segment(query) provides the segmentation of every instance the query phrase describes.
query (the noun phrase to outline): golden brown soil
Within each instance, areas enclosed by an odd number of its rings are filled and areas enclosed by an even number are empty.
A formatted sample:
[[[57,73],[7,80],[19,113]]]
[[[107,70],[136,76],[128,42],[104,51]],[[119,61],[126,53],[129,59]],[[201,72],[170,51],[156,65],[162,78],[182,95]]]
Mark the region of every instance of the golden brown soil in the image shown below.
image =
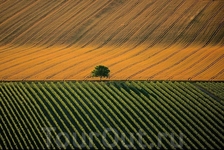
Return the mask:
[[[41,0],[37,1],[0,1],[0,80],[93,80],[97,78],[89,78],[91,72],[96,65],[103,65],[108,66],[111,71],[111,75],[110,80],[224,80],[224,1],[214,1],[210,0],[204,1],[186,0],[143,0],[139,1],[135,0],[131,1],[127,0],[113,0],[109,1],[103,0],[90,0],[80,1],[76,0],[60,1]]]

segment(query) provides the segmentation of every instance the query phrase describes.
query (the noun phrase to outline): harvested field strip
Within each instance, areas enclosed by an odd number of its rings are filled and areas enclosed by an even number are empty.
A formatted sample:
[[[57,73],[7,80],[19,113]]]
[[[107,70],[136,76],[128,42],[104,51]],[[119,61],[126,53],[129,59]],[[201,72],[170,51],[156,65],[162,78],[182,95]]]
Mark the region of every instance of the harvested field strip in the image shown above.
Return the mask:
[[[102,38],[99,37],[99,41],[98,41],[94,44],[102,43],[98,46],[101,47],[108,43],[108,42],[112,42],[114,37],[117,36],[115,35],[121,32],[122,34],[122,31],[127,27],[131,27],[127,25],[131,24],[134,20],[135,22],[136,18],[140,17],[141,15],[140,16],[137,14],[141,14],[144,10],[146,11],[150,10],[151,9],[146,10],[148,9],[143,9],[143,10],[139,9],[142,10],[138,13],[136,13],[136,10],[131,13],[134,14],[133,18],[130,17],[133,15],[124,17],[126,18],[130,18],[130,19],[125,21],[125,22],[122,20],[124,19],[120,20],[125,23],[123,24],[125,25],[121,26],[120,27],[120,23],[117,25],[116,23],[115,26],[118,26],[117,30],[118,31],[112,31],[115,30],[114,28],[111,29],[112,33],[111,36],[107,37],[109,36],[100,37]],[[100,40],[101,39],[102,39],[103,37],[104,41]],[[139,11],[138,7],[137,9],[136,7],[137,11]],[[124,33],[125,35],[128,33]],[[145,8],[147,8],[146,6]]]
[[[65,2],[61,4],[60,5],[55,7],[55,9],[54,9],[50,12],[41,18],[33,24],[26,28],[25,31],[24,31],[19,35],[15,38],[14,38],[12,42],[18,44],[18,45],[22,45],[26,44],[26,41],[33,41],[33,37],[37,38],[35,39],[40,39],[40,37],[35,37],[36,33],[40,33],[42,30],[46,25],[46,24],[51,25],[51,22],[52,24],[53,20],[56,20],[55,15],[58,19],[58,15],[57,17],[56,12],[60,11],[61,9],[66,10],[65,7],[68,7],[66,2]],[[35,30],[32,29],[36,28],[35,29]],[[31,32],[34,31],[36,32]],[[22,38],[23,40],[20,39]],[[73,6],[72,4],[71,6]]]
[[[98,37],[103,31],[107,29],[108,25],[108,22],[110,22],[110,23],[117,20],[118,19],[122,17],[122,16],[130,11],[131,8],[132,10],[134,4],[129,4],[128,6],[124,5],[122,7],[118,12],[117,10],[118,15],[110,15],[109,18],[106,14],[105,16],[100,18],[101,19],[97,19],[98,17],[97,15],[96,18],[93,24],[93,25],[90,23],[94,20],[87,21],[87,23],[83,25],[84,26],[80,28],[80,32],[77,33],[78,37],[73,37],[75,38],[73,42],[73,44],[75,43],[79,43],[79,42],[81,43],[77,45],[82,45],[84,46],[80,46],[83,48],[88,45],[86,44],[85,44],[83,45],[84,42],[82,42],[82,39],[85,40],[89,38],[90,40],[89,39],[88,43],[92,42],[94,37]],[[91,32],[95,32],[95,30],[98,30],[98,32],[99,33],[95,34]],[[110,14],[114,14],[116,12],[111,11]],[[89,36],[91,35],[95,36],[93,37]],[[89,23],[91,26],[88,26]],[[131,3],[131,1],[128,2]],[[102,25],[103,27],[103,28],[101,27]],[[88,38],[85,37],[88,36]],[[96,28],[98,29],[95,29]]]
[[[198,79],[202,78],[205,73],[210,79],[211,78],[210,76],[214,75],[214,71],[215,72],[219,70],[219,66],[223,64],[224,62],[224,60],[223,62],[224,55],[221,55],[220,57],[216,59],[207,66],[199,71],[191,77],[197,79]],[[211,67],[211,70],[213,70],[213,72],[208,71]]]
[[[100,3],[99,1],[95,2],[86,1],[79,2],[75,1],[75,3],[67,2],[63,5],[57,4],[54,1],[55,8],[54,12],[47,11],[45,12],[45,8],[49,7],[51,5],[44,5],[44,7],[41,7],[43,2],[41,0],[37,5],[33,5],[24,9],[22,13],[16,14],[20,16],[24,16],[24,18],[20,17],[16,20],[22,21],[20,20],[31,17],[36,19],[32,20],[27,19],[23,24],[28,21],[30,25],[34,21],[36,22],[28,28],[23,26],[22,29],[25,29],[18,32],[13,39],[18,38],[14,43],[21,42],[18,37],[23,37],[24,42],[31,43],[39,41],[43,44],[40,40],[43,39],[50,39],[54,41],[59,44],[66,43],[70,41],[70,37],[74,36],[81,27],[81,25],[91,25],[97,21],[97,20],[101,19],[107,15],[110,17],[113,16],[117,16],[117,15],[125,5],[130,6],[130,2],[125,2],[122,4],[118,4],[118,2],[114,2],[106,3],[105,7],[100,7],[105,3]],[[174,6],[179,4],[172,1],[163,1],[162,6],[160,2],[150,2],[146,3],[145,1],[138,2],[140,4],[133,7],[133,13],[127,13],[123,17],[128,19],[134,15],[139,14],[134,20],[145,20],[144,15],[149,19],[147,23],[152,22],[154,23],[150,26],[148,26],[148,31],[145,29],[138,33],[138,37],[143,38],[142,42],[140,44],[150,37],[156,37],[163,41],[163,38],[158,38],[164,35],[163,27],[169,27],[169,23],[176,21],[171,20],[180,14],[180,12],[184,10],[189,7],[191,11],[193,16],[190,16],[189,20],[188,17],[184,16],[186,24],[190,20],[187,27],[190,29],[199,27],[201,23],[205,22],[204,18],[207,18],[205,14],[209,13],[212,18],[212,14],[216,16],[212,20],[216,17],[217,19],[221,17],[222,14],[220,10],[219,16],[215,13],[210,13],[211,11],[216,10],[223,9],[222,2],[205,2],[199,1],[201,2],[185,1],[177,1],[183,6],[180,8]],[[123,30],[123,29],[127,30],[136,25],[135,21],[130,21],[134,23],[133,25],[127,20],[119,19],[113,23],[108,25],[108,30],[105,30],[105,33],[100,36],[94,36],[96,41],[92,43],[88,43],[93,40],[91,40],[87,43],[92,44],[96,44],[100,45],[104,43],[118,44],[115,39],[119,39],[120,35],[115,33],[116,27],[124,23],[124,26],[120,29],[119,33],[125,37],[129,38],[128,32]],[[36,8],[31,11],[33,12],[41,10],[46,13],[45,20],[42,16],[41,24],[37,20],[41,15],[39,17],[35,16],[37,14],[30,13],[29,16],[25,16],[24,14],[32,9],[30,8]],[[42,31],[48,31],[52,26],[58,28],[51,32],[46,33],[44,36],[40,36],[45,32],[39,32],[39,36],[36,34],[31,34],[34,30],[37,34],[40,28]],[[160,27],[159,22],[156,22],[161,19],[159,18],[163,18],[167,20],[166,26]],[[88,16],[91,11],[87,11],[84,13],[76,13],[79,12],[84,12],[85,9],[93,10],[92,7],[96,7],[95,8],[97,13],[92,12],[92,15]],[[64,6],[70,6],[75,5],[71,11],[61,11],[61,8],[68,8]],[[145,13],[143,13],[144,9],[140,9],[137,7],[142,5],[149,6]],[[50,16],[57,16],[56,14],[63,16],[66,12],[68,15],[61,17],[52,20]],[[193,9],[189,6],[193,4],[197,3],[194,5],[199,7],[198,11]],[[63,22],[63,17],[66,21],[66,19],[70,18],[69,21],[64,22],[63,24],[68,26],[60,26],[60,23]],[[13,28],[5,23],[1,29],[9,28]],[[11,25],[15,25],[15,22],[18,26],[18,21],[15,20],[14,23],[10,21]],[[187,30],[187,33],[195,33],[194,30]],[[108,37],[108,32],[111,32],[115,34]],[[186,40],[187,35],[183,33],[182,37]],[[195,41],[197,41],[206,36],[198,36],[201,37]],[[45,40],[46,45],[51,41]],[[150,14],[152,10],[157,13]],[[158,43],[156,39],[152,44]],[[40,25],[45,28],[41,28],[37,25]],[[152,27],[152,26],[156,28],[155,32]],[[32,39],[27,38],[33,35]],[[106,41],[101,41],[104,37]],[[105,20],[104,18],[102,25],[104,24]],[[52,34],[55,32],[58,34],[56,35]],[[28,33],[30,36],[24,36]],[[167,10],[171,10],[167,14]],[[164,34],[172,32],[168,31]],[[75,42],[71,38],[71,42]],[[28,30],[29,32],[25,33],[23,33]],[[8,40],[3,36],[5,40],[4,41]],[[42,26],[45,24],[46,22],[46,26]],[[122,42],[122,39],[118,41]],[[212,26],[208,24],[207,26]],[[163,30],[158,30],[158,28]],[[96,31],[95,29],[91,31]],[[207,31],[206,29],[202,31]],[[178,38],[179,40],[183,38]],[[96,40],[100,38],[101,40]],[[132,38],[129,40],[132,41]],[[47,4],[50,2],[46,2]],[[85,15],[86,17],[82,17]],[[19,8],[19,1],[18,6]],[[94,6],[97,5],[98,7]],[[116,13],[109,13],[114,12]],[[12,29],[15,30],[16,28]],[[88,41],[87,39],[84,40]],[[89,34],[94,35],[95,34]],[[166,38],[165,37],[164,42]]]
[[[81,10],[77,13],[81,15],[79,16],[77,15],[72,12],[71,15],[72,15],[69,20],[66,23],[62,24],[66,27],[60,26],[64,28],[61,29],[61,35],[60,33],[55,35],[53,33],[53,37],[50,42],[52,41],[55,42],[50,45],[52,45],[59,42],[60,44],[64,44],[63,43],[63,42],[61,43],[61,40],[64,41],[65,39],[70,40],[67,38],[69,33],[76,29],[76,27],[78,27],[84,23],[82,22],[84,22],[90,18],[91,18],[95,15],[102,9],[109,5],[110,2],[105,1],[105,3],[100,3],[100,5],[96,2],[92,3],[94,4],[88,5],[87,8],[85,4],[84,7],[84,9],[79,9]],[[90,10],[95,10],[92,12],[93,11],[88,11],[84,13],[81,13],[87,9],[88,8]],[[49,43],[49,41],[44,41],[47,42]],[[92,8],[90,7],[94,7],[94,9]],[[81,16],[84,15],[85,13],[85,16]],[[72,23],[75,22],[76,24]],[[63,17],[62,19],[64,19]],[[95,6],[96,5],[98,6]],[[57,36],[58,35],[60,36]]]
[[[213,53],[220,50],[220,47],[211,47],[210,50],[206,50],[207,48],[205,49],[203,48],[195,53],[190,57],[186,58],[186,60],[181,62],[177,64],[175,63],[172,67],[166,68],[163,70],[160,71],[164,73],[165,74],[169,74],[170,76],[169,80],[170,79],[171,79],[176,76],[180,74],[185,70],[188,70],[193,67],[198,63],[207,57],[208,57]]]
[[[24,53],[25,54],[17,52],[21,55],[16,54],[18,55],[11,55],[11,57],[6,57],[6,55],[3,55],[3,59],[4,57],[6,61],[3,61],[1,65],[2,65],[1,69],[3,70],[4,66],[8,68],[8,69],[12,67],[13,66],[20,65],[22,64],[18,62],[29,62],[29,61],[34,59],[35,57],[35,59],[41,56],[41,57],[46,55],[47,57],[47,54],[52,54],[52,52],[55,53],[59,52],[63,50],[63,47],[56,50],[52,48],[47,49],[47,50],[46,52],[46,48],[41,47],[37,48],[38,47],[28,48],[27,48],[23,47],[25,48]],[[10,66],[6,66],[3,64],[10,62],[11,64]],[[39,54],[39,52],[44,52],[39,56],[35,54]],[[19,48],[18,50],[19,50],[23,48]],[[24,59],[28,57],[29,59]],[[30,59],[31,57],[33,59]]]
[[[142,50],[126,52],[125,56],[121,55],[123,50],[117,51],[115,49],[108,52],[106,49],[96,50],[98,51],[91,52],[91,48],[85,48],[86,52],[82,49],[62,48],[48,48],[48,51],[43,51],[45,50],[40,48],[38,49],[44,52],[40,55],[35,55],[38,54],[38,50],[34,48],[33,52],[28,50],[24,51],[24,57],[20,57],[19,55],[15,55],[15,59],[11,58],[7,60],[4,56],[3,59],[6,59],[5,63],[1,64],[1,69],[2,79],[7,79],[6,76],[18,77],[18,78],[24,75],[23,79],[31,75],[38,76],[44,79],[60,79],[84,78],[89,75],[94,66],[100,63],[108,65],[113,71],[111,75],[112,79],[116,79],[119,75],[126,74],[125,76],[130,75],[131,70],[135,70],[134,68],[138,69],[141,66],[151,64],[153,70],[146,70],[155,78],[168,73],[161,73],[166,72],[170,69],[175,70],[172,75],[176,72],[188,72],[184,68],[180,68],[177,66],[186,66],[186,68],[197,70],[196,67],[202,65],[206,67],[204,64],[208,64],[212,61],[202,60],[205,58],[212,59],[218,54],[222,55],[222,47],[218,48],[214,47],[212,53],[209,52],[209,49],[203,48],[188,48],[184,50],[180,51],[178,47],[172,47],[168,49],[164,52],[159,54],[157,50],[159,48],[152,49],[141,54],[136,56],[136,54]],[[189,63],[188,60],[192,60],[192,56],[194,59],[198,53],[202,53],[201,58],[195,59]],[[220,70],[219,67],[214,70],[213,74],[217,74]],[[141,74],[137,74],[137,77],[141,77],[141,75],[147,74],[149,78],[149,74],[145,72]],[[22,59],[27,57],[28,55],[30,59]],[[169,73],[170,79],[173,76]],[[171,57],[165,57],[170,55],[174,55]],[[176,66],[177,70],[172,67]],[[201,63],[197,63],[200,59]],[[9,63],[10,61],[10,65],[4,65]],[[65,76],[64,72],[68,72]],[[96,56],[99,56],[96,61]],[[74,60],[77,62],[74,65]],[[35,71],[34,73],[31,72],[31,70]],[[220,59],[220,63],[223,61]],[[35,72],[39,74],[35,75]],[[181,56],[186,56],[182,58]],[[48,59],[50,57],[53,59]],[[47,67],[41,66],[43,65]],[[37,69],[39,65],[39,69]],[[80,73],[82,77],[79,75]],[[209,67],[208,70],[209,73]]]
[[[200,59],[200,57],[198,57],[198,52],[200,52],[204,49],[201,48],[198,48],[200,49],[195,49],[197,50],[193,51],[187,55],[183,54],[180,56],[178,57],[185,56],[181,59],[179,61],[177,57],[175,60],[175,58],[172,60],[168,60],[171,62],[175,62],[175,63],[164,69],[160,71],[149,77],[150,78],[148,79],[153,78],[158,75],[162,73],[167,70],[172,69],[173,71],[175,71],[173,70],[177,71],[177,69],[181,67],[177,66],[178,65],[180,64],[182,65],[180,66],[184,66],[181,63],[183,62],[189,64],[193,62],[193,60],[196,60],[196,59],[192,59],[192,61],[189,61],[185,60],[193,57],[196,57],[197,56],[197,60],[201,60],[199,61],[201,61],[212,53],[214,52],[212,51],[211,53],[210,51],[209,55],[204,56],[203,59]],[[220,49],[218,48],[214,50],[214,51]],[[202,51],[204,52],[206,50]],[[193,66],[192,64],[191,66]]]
[[[104,31],[108,32],[106,31],[110,30],[108,28],[110,24],[116,22],[124,17],[124,15],[129,14],[136,6],[137,4],[138,6],[138,2],[134,2],[134,4],[132,4],[133,2],[130,4],[129,3],[127,7],[125,4],[126,7],[121,9],[120,11],[115,12],[111,13],[111,16],[109,17],[107,17],[101,21],[101,19],[99,23],[99,24],[93,26],[98,29],[91,28],[90,32],[91,30],[93,31],[89,33],[88,34],[89,30],[87,33],[89,39],[90,37],[90,40],[81,47],[83,47],[87,46],[89,44],[105,32]],[[95,30],[98,30],[98,33],[97,34],[91,33],[94,32],[95,32]],[[84,38],[83,38],[84,40],[86,39]],[[91,36],[92,34],[92,38]]]
[[[216,51],[216,53],[211,53],[210,57],[207,57],[201,61],[196,64],[193,65],[195,66],[191,65],[193,67],[189,68],[186,69],[189,69],[185,71],[185,73],[190,75],[191,76],[196,73],[200,71],[202,71],[206,69],[207,67],[212,66],[213,62],[216,61],[220,60],[220,58],[223,63],[223,59],[222,61],[221,57],[222,59],[223,55],[221,51]],[[201,70],[195,69],[198,67],[201,66],[200,69]],[[209,65],[202,65],[206,63]],[[206,75],[205,73],[204,75]]]
[[[117,80],[136,79],[142,79],[146,80],[157,79],[209,80],[224,80],[223,73],[223,68],[219,65],[223,63],[223,40],[223,17],[224,1],[196,1],[192,0],[186,1],[167,1],[120,1],[116,0],[108,1],[103,1],[99,0],[95,1],[88,0],[84,1],[28,1],[23,0],[19,1],[5,1],[0,4],[2,18],[0,20],[0,60],[0,80],[30,80],[35,79],[52,80],[89,79],[90,73],[95,66],[101,64],[107,65],[111,70],[111,79]]]
[[[24,70],[18,69],[18,71],[18,72],[27,71],[26,69],[27,67],[27,69],[31,68],[32,70],[32,67],[35,71],[37,68],[35,67],[40,66],[42,69],[43,65],[42,67],[39,65],[47,64],[49,61],[52,62],[56,59],[56,60],[58,59],[62,59],[59,57],[66,57],[63,59],[61,60],[67,61],[67,59],[64,59],[68,57],[68,56],[72,56],[78,54],[77,51],[71,50],[73,49],[67,50],[69,49],[64,50],[63,48],[59,49],[56,52],[55,49],[49,48],[49,51],[45,51],[45,52],[47,55],[42,54],[39,56],[34,55],[35,59],[31,59],[25,60],[23,61],[29,64],[31,63],[34,65],[32,66],[27,65],[25,69],[24,67]],[[19,67],[24,63],[20,64],[22,63],[18,64],[18,63],[13,66],[15,67]],[[51,57],[52,55],[53,59],[49,59],[49,57]],[[6,69],[14,69],[10,67],[8,68]],[[30,74],[31,72],[28,71]],[[62,63],[62,61],[59,62]],[[17,70],[17,69],[15,69],[13,70]],[[6,72],[8,71],[6,70],[5,70]],[[53,50],[53,54],[52,52]],[[40,58],[40,62],[39,60]],[[38,71],[40,71],[39,69]],[[72,54],[74,55],[71,55]],[[33,62],[35,63],[32,63]]]
[[[112,28],[108,28],[104,34],[101,34],[102,36],[103,37],[99,36],[96,38],[95,37],[95,42],[91,44],[95,44],[94,43],[98,45],[100,45],[96,48],[100,48],[107,44],[108,42],[113,41],[113,39],[116,35],[124,30],[128,25],[129,24],[134,21],[138,16],[139,18],[139,14],[135,12],[137,11],[135,10],[138,10],[143,7],[144,5],[145,7],[138,13],[141,13],[145,11],[147,7],[147,4],[146,7],[145,4],[143,3],[139,3],[138,5],[134,5],[136,6],[128,12],[130,13],[127,13],[122,17],[118,19],[114,22],[113,21],[114,26],[115,26],[118,28],[114,28],[113,26],[109,26]],[[113,33],[108,36],[107,32],[109,31],[107,30],[112,31],[112,32]],[[123,18],[127,18],[125,20],[125,23],[123,19]],[[125,25],[120,25],[122,24],[123,21]],[[105,39],[103,40],[100,39]]]
[[[163,23],[168,20],[172,19],[172,17],[169,17],[174,15],[170,15],[166,17],[163,16],[165,15],[157,12],[152,13],[154,14],[148,14],[149,18],[147,18],[149,22],[154,22],[151,24],[150,25],[147,21],[145,25],[145,27],[140,30],[142,31],[135,35],[137,36],[137,35],[141,38],[138,40],[133,41],[135,45],[134,46],[133,48],[135,48],[141,45],[142,44],[150,44],[148,47],[148,48],[152,46],[151,43],[150,45],[151,41],[155,38],[149,39],[151,38],[147,38],[151,36],[154,37],[151,35],[155,35],[152,33],[157,33],[159,35],[164,33],[164,26],[170,26],[168,25],[163,25]],[[178,11],[183,10],[185,9],[178,9]],[[163,18],[163,20],[160,20],[161,19],[159,18]],[[162,9],[160,9],[164,11],[166,10]],[[158,20],[159,20],[161,21],[159,23]],[[156,11],[158,11],[157,8]],[[193,7],[192,9],[194,10]],[[171,14],[173,13],[172,11]],[[159,29],[161,30],[156,30]],[[134,42],[136,41],[137,43]],[[162,27],[163,26],[163,29]]]
[[[2,34],[0,41],[1,40],[3,40],[7,42],[9,42],[11,41],[8,41],[7,36],[9,39],[10,35],[14,35],[19,32],[19,34],[22,33],[19,29],[23,29],[24,28],[23,25],[29,25],[26,23],[31,22],[32,24],[32,20],[35,21],[35,19],[36,15],[40,14],[41,11],[47,11],[44,9],[47,9],[47,5],[48,7],[51,3],[47,1],[44,3],[40,1],[37,1],[19,13],[13,16],[14,17],[7,21],[2,24],[3,28],[0,29],[0,31]],[[27,11],[31,12],[27,14],[30,14],[28,15],[23,15],[28,12]],[[35,9],[33,9],[33,6],[35,6]],[[12,27],[13,29],[13,30],[11,29]],[[40,12],[37,11],[39,10]]]
[[[15,4],[11,2],[9,4],[5,3],[4,4],[6,5],[0,5],[1,6],[3,7],[1,9],[0,7],[1,12],[0,12],[1,17],[0,20],[0,24],[6,21],[23,9],[29,5],[33,3],[33,1],[28,1],[30,2],[24,1],[13,1],[17,4]],[[4,13],[4,15],[1,15],[2,14]],[[18,8],[19,6],[19,10]]]

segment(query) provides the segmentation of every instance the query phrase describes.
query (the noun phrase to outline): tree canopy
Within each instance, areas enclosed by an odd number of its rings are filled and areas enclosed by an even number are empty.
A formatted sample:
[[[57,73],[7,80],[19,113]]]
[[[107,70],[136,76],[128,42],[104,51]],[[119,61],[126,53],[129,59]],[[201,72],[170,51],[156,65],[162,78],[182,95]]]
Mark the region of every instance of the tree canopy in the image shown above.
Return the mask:
[[[108,67],[101,65],[97,65],[99,66],[96,66],[94,70],[92,72],[92,77],[100,77],[100,81],[102,78],[103,77],[107,77],[108,79],[110,71]]]

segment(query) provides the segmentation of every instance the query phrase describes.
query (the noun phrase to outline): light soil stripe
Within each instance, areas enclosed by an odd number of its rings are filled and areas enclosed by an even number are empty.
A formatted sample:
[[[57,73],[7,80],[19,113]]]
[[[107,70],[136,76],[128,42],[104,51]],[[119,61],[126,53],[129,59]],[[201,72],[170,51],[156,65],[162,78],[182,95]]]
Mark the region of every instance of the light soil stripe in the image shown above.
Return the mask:
[[[69,12],[71,12],[71,11],[75,13],[76,8],[80,5],[76,6],[79,1],[75,1],[77,2],[72,4],[73,5],[68,5],[71,4],[69,3],[65,3],[63,4],[68,4],[66,5],[60,6],[59,7],[53,14],[48,14],[47,18],[46,18],[37,24],[38,27],[37,27],[26,34],[23,36],[25,36],[23,44],[34,42],[36,45],[37,46],[44,46],[44,45],[40,43],[43,39],[45,39],[45,41],[52,38],[53,33],[51,31],[56,28],[57,29],[67,22],[65,21],[71,20],[71,17],[67,17],[69,16]],[[60,32],[58,31],[54,31],[58,34],[60,34]],[[47,34],[47,37],[43,37],[46,36]],[[25,39],[30,38],[27,40]],[[78,13],[75,14],[78,15]],[[39,40],[37,40],[38,38]],[[42,40],[40,40],[41,38]]]
[[[11,43],[15,43],[17,44],[19,43],[14,41],[19,40],[20,43],[21,40],[23,36],[23,40],[28,41],[32,38],[30,37],[27,39],[24,38],[24,34],[27,38],[28,34],[28,32],[33,29],[35,28],[39,33],[41,31],[37,29],[39,28],[38,27],[40,26],[40,23],[45,24],[43,22],[45,21],[43,20],[49,19],[50,21],[50,18],[48,18],[55,14],[55,12],[57,12],[61,7],[65,7],[63,6],[65,5],[70,1],[68,1],[60,3],[54,7],[51,11],[46,14],[38,20],[33,23],[33,24],[28,26],[28,28],[24,30],[24,31],[11,41]],[[34,36],[34,34],[31,35]],[[25,42],[24,44],[26,44]]]
[[[125,5],[121,8],[116,11],[116,10],[113,11],[109,14],[111,15],[105,15],[105,17],[104,17],[98,21],[93,26],[89,27],[89,29],[82,34],[78,39],[80,44],[82,48],[88,46],[92,41],[106,30],[110,24],[114,22],[123,16],[131,10],[133,9],[136,4],[137,3],[131,4],[134,2],[129,1],[128,4]],[[95,31],[96,30],[99,32],[95,33]],[[88,39],[88,42],[86,42],[86,39]],[[80,41],[81,40],[83,41]]]
[[[5,15],[0,15],[2,16],[0,19],[0,27],[2,23],[5,22],[12,17],[21,11],[25,8],[32,4],[34,1],[28,1],[30,2],[22,0],[21,1],[17,1],[17,3],[15,4],[11,2],[9,3],[13,5],[8,5],[11,7],[6,8],[8,7],[3,7],[7,9],[5,10],[4,11],[0,13],[1,14],[1,13]],[[15,0],[14,2],[16,2]],[[1,8],[0,10],[2,10]]]
[[[61,34],[57,34],[61,36],[60,37],[56,37],[51,40],[52,41],[55,43],[56,43],[63,39],[64,38],[66,37],[63,37],[70,33],[73,29],[75,25],[76,26],[83,24],[81,23],[83,22],[87,19],[94,15],[100,10],[108,5],[110,2],[109,3],[105,1],[106,2],[102,4],[97,6],[97,7],[94,8],[95,11],[92,12],[91,10],[91,13],[82,17],[79,17],[82,19],[77,19],[79,20],[74,22],[78,22],[74,25],[72,22],[71,25],[67,25],[68,23],[72,21],[72,19],[68,20],[70,21],[66,23],[66,31],[65,31]],[[78,12],[81,14],[81,15],[83,14],[79,12],[81,12],[95,5],[96,1],[93,2],[89,5],[83,9]],[[53,45],[52,42],[51,42],[49,46],[52,46]],[[77,16],[76,13],[74,16]],[[87,12],[89,12],[88,10]],[[71,17],[73,18],[75,17]]]
[[[46,62],[54,60],[52,59],[48,59],[51,57],[56,59],[62,57],[64,57],[72,53],[74,53],[74,51],[68,51],[68,48],[66,52],[63,48],[58,50],[57,49],[54,53],[54,49],[49,49],[49,53],[48,51],[43,51],[42,55],[38,56],[39,55],[31,55],[27,60],[22,58],[18,59],[14,60],[16,61],[11,61],[12,65],[11,66],[7,66],[3,65],[4,66],[7,68],[2,67],[1,74],[4,74],[5,71],[5,73],[4,77],[6,78],[11,76],[12,75],[16,75],[21,72],[23,72],[30,68],[37,68],[35,67],[41,64],[46,64]],[[24,61],[22,64],[20,60]],[[15,62],[17,64],[12,64]],[[20,63],[17,63],[18,62]],[[33,65],[30,65],[31,64]]]
[[[36,5],[37,6],[39,5],[38,2],[40,3],[40,1],[36,1],[30,5],[22,10],[18,13],[11,17],[10,20],[9,20],[0,26],[4,26],[1,28],[0,27],[0,31],[3,35],[6,31],[7,34],[6,35],[1,37],[3,39],[5,39],[5,36],[8,36],[8,34],[12,33],[15,29],[18,29],[21,25],[19,26],[19,22],[20,24],[23,19],[28,17],[27,15],[23,15],[21,14],[26,13]],[[42,5],[45,5],[45,3],[42,3]],[[17,28],[14,28],[16,26]],[[14,29],[12,30],[11,30],[12,28]],[[23,23],[25,23],[24,21]],[[10,33],[10,29],[11,31]]]

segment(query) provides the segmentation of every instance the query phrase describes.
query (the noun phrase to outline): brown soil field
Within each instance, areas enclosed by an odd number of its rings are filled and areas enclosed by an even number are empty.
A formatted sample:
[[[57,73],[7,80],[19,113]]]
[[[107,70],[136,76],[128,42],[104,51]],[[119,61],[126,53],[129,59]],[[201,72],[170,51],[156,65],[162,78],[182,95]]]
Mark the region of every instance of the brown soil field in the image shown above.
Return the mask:
[[[44,0],[28,0],[13,1],[0,0],[0,80],[6,81],[9,80],[94,80],[98,78],[89,78],[90,74],[96,65],[106,65],[111,71],[110,80],[212,80],[216,81],[224,79],[224,0],[140,0],[64,0],[60,1]]]

